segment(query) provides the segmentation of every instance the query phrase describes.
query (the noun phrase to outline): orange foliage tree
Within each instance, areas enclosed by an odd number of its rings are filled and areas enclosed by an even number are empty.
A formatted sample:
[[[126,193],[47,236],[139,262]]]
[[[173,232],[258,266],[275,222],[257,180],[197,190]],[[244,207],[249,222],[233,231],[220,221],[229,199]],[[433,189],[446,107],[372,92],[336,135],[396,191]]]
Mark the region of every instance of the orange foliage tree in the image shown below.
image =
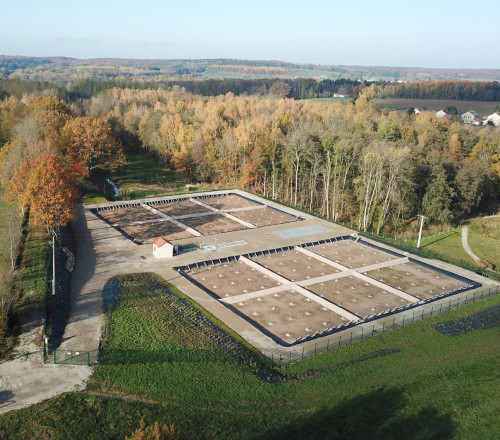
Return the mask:
[[[125,163],[125,157],[122,145],[118,142],[113,134],[110,124],[106,121],[89,117],[79,117],[69,120],[61,130],[63,141],[63,153],[76,171],[86,177],[89,177],[94,170],[113,171],[119,166]]]
[[[30,217],[35,225],[42,225],[48,230],[58,228],[77,218],[76,205],[80,197],[72,172],[68,170],[61,158],[53,154],[42,154],[34,160],[25,162],[11,180],[6,192],[6,199],[11,202],[16,202],[23,207],[30,207]]]

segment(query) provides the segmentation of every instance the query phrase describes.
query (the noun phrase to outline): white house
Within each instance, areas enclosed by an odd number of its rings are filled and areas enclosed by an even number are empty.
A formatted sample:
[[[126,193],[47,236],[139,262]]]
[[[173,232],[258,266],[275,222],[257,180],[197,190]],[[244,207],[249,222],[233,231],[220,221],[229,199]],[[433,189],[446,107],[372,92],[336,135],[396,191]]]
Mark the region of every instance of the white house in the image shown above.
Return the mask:
[[[153,253],[156,258],[166,258],[174,256],[174,249],[177,246],[159,236],[153,243]]]
[[[494,113],[490,115],[486,118],[485,125],[489,123],[490,121],[494,124],[492,125],[499,126],[500,124],[500,113]]]
[[[440,118],[444,117],[448,115],[448,116],[452,116],[444,110],[439,110],[441,111],[436,112],[436,117]]]
[[[461,115],[461,119],[463,124],[473,124],[479,116],[476,112],[471,110]]]

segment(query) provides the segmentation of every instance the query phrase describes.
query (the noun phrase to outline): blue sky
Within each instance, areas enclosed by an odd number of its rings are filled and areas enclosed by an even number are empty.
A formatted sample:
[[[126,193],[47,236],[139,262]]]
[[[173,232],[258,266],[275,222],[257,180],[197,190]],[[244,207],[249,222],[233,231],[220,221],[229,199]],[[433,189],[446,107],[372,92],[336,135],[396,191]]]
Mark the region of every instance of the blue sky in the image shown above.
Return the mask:
[[[1,9],[0,55],[43,56],[149,58],[217,58],[270,59],[302,63],[467,68],[500,68],[500,57],[497,51],[500,10],[500,1],[473,4],[462,0],[406,1],[328,0],[255,0],[251,1],[227,0],[185,0],[181,1],[159,0],[90,0],[84,1],[25,0],[4,2]]]

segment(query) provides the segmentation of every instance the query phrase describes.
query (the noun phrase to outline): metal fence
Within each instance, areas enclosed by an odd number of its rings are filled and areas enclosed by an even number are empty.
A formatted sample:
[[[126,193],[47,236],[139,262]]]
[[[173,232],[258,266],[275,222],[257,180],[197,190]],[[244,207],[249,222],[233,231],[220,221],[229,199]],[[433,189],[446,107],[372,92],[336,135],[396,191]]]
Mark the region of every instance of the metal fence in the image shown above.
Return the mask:
[[[430,303],[425,304],[417,308],[405,311],[395,315],[355,326],[345,331],[307,343],[291,348],[286,348],[275,350],[270,350],[263,352],[278,366],[284,365],[324,352],[379,334],[443,313],[500,293],[500,286],[494,286],[476,291],[471,291],[451,297]]]
[[[90,352],[86,351],[82,351],[66,350],[58,349],[60,350],[54,350],[53,354],[54,358],[54,364],[79,365],[91,366],[90,356]]]

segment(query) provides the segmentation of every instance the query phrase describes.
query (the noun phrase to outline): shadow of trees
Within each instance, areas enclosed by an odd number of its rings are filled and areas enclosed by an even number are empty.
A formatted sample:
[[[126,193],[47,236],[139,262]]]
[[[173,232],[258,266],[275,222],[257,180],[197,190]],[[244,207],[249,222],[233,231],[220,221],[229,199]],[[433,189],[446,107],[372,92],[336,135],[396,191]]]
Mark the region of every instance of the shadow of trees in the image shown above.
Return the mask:
[[[334,407],[322,409],[285,427],[268,431],[265,435],[256,437],[263,440],[280,439],[292,440],[296,439],[321,440],[332,439],[366,440],[370,439],[398,440],[407,439],[411,440],[428,439],[445,440],[453,438],[456,427],[449,414],[445,414],[437,408],[429,407],[422,409],[416,414],[408,414],[407,408],[409,402],[400,388],[393,387],[388,389],[384,388],[349,399],[344,400]]]

